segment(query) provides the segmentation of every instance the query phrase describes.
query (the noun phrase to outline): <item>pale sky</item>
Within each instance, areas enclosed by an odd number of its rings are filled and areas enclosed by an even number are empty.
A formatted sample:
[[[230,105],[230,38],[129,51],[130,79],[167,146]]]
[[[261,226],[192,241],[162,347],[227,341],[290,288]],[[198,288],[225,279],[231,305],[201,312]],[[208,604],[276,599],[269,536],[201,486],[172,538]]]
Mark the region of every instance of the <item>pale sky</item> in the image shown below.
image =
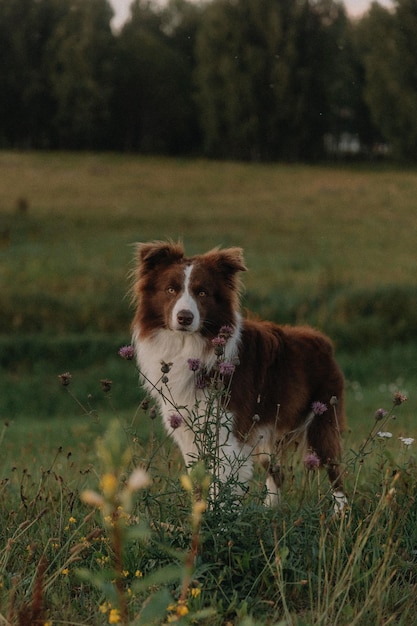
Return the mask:
[[[116,28],[122,24],[129,16],[129,8],[132,0],[109,0],[115,12],[115,16],[113,22],[113,24]],[[362,14],[370,7],[372,0],[344,0],[345,7],[346,7],[349,14],[353,16],[358,16]],[[388,7],[392,6],[391,0],[377,0],[379,4]],[[161,0],[162,4],[163,0]]]

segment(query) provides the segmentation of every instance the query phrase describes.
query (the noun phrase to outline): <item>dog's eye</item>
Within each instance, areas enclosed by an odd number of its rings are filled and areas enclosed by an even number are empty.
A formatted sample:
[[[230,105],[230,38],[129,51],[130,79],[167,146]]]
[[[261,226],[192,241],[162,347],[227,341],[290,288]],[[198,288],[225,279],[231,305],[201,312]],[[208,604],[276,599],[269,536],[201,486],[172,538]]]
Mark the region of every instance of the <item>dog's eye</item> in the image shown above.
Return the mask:
[[[206,290],[202,289],[198,290],[198,297],[204,298],[205,297],[208,295]]]
[[[169,286],[166,290],[169,295],[174,295],[176,294],[176,290],[173,286]]]

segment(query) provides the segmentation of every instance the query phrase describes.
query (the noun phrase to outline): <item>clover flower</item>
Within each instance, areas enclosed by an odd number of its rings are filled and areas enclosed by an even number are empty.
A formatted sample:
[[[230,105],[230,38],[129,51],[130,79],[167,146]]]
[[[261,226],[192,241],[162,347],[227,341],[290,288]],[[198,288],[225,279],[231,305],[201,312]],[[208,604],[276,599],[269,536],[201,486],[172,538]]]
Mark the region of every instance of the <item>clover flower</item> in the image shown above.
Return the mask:
[[[305,455],[304,462],[306,469],[313,471],[319,468],[320,466],[320,460],[318,456],[314,453],[310,452]]]
[[[201,362],[199,358],[189,358],[187,361],[189,369],[190,370],[195,372],[199,370],[201,366]]]
[[[327,405],[319,401],[316,401],[312,403],[311,407],[313,411],[313,413],[317,416],[319,416],[323,414],[327,411]]]
[[[182,416],[178,413],[173,413],[169,416],[169,420],[170,426],[174,429],[176,429],[180,427],[183,421],[183,420]]]
[[[119,356],[124,359],[127,360],[132,360],[134,357],[135,352],[134,351],[134,347],[131,345],[128,345],[121,347],[118,352]]]

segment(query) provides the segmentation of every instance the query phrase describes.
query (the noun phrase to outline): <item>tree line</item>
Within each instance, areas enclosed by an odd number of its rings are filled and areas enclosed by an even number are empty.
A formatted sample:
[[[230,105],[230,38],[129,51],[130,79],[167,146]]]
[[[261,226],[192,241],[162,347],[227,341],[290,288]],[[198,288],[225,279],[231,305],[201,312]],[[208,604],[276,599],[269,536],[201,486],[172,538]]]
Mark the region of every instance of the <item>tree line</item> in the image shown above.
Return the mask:
[[[198,154],[212,157],[255,160],[314,160],[351,151],[371,155],[388,150],[395,158],[413,160],[417,159],[417,1],[395,0],[393,11],[374,3],[362,20],[350,20],[342,3],[335,0],[205,0],[198,3],[187,0],[171,0],[162,7],[148,0],[134,0],[129,21],[116,33],[111,29],[112,10],[108,0],[0,0],[0,148],[114,150],[164,154]]]

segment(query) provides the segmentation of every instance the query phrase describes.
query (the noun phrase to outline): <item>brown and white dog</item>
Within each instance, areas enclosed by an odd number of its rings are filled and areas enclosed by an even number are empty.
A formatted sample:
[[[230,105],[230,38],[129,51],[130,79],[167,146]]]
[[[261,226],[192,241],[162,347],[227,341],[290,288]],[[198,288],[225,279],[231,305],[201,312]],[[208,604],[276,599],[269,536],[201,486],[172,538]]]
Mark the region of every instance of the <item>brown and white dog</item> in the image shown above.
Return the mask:
[[[181,244],[166,242],[151,242],[138,245],[138,264],[135,276],[134,295],[137,308],[132,325],[133,340],[137,361],[144,386],[156,398],[166,428],[176,441],[188,467],[197,460],[200,454],[195,425],[205,413],[210,398],[201,381],[219,368],[219,358],[227,384],[225,407],[226,423],[220,425],[217,443],[222,461],[222,480],[227,482],[232,472],[237,472],[238,483],[245,483],[252,477],[254,457],[267,469],[267,502],[271,504],[278,500],[281,477],[279,469],[279,455],[288,443],[297,440],[317,463],[326,467],[334,492],[335,508],[343,508],[345,501],[339,462],[341,454],[340,434],[344,427],[343,376],[334,358],[332,344],[328,338],[312,328],[281,326],[271,322],[243,319],[240,313],[240,284],[238,273],[246,270],[241,248],[215,249],[204,254],[187,258]]]

